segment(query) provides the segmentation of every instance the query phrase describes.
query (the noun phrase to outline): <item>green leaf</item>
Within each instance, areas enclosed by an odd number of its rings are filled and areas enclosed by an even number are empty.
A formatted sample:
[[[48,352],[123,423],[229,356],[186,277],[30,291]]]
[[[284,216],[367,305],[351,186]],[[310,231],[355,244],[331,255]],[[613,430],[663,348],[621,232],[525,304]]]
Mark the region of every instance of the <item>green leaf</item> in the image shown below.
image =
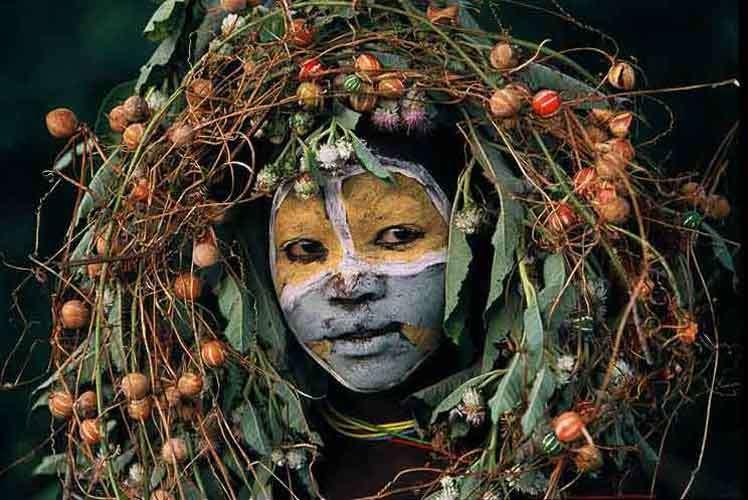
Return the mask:
[[[322,445],[320,437],[312,431],[309,425],[300,399],[297,393],[289,386],[287,382],[279,382],[274,384],[275,393],[285,404],[281,417],[288,425],[292,429],[311,440],[314,443]]]
[[[88,186],[88,190],[84,195],[79,206],[74,223],[76,225],[90,214],[97,204],[107,204],[112,200],[114,188],[119,177],[115,172],[114,167],[117,163],[119,159],[120,150],[118,149],[111,153],[107,160],[99,168],[91,180]]]
[[[42,458],[41,463],[34,468],[32,475],[55,475],[64,473],[67,464],[66,460],[67,456],[64,452],[58,454],[48,455]]]
[[[70,260],[78,260],[83,259],[86,255],[90,253],[92,242],[94,229],[92,228],[85,232],[78,243],[73,250],[70,255]]]
[[[410,58],[402,55],[383,51],[373,50],[369,52],[377,58],[384,68],[389,69],[398,69],[402,70],[409,69],[411,65]]]
[[[249,446],[258,453],[263,456],[270,455],[271,449],[267,435],[263,427],[259,417],[255,409],[249,401],[246,401],[239,409],[241,421],[241,428],[245,439]]]
[[[126,355],[124,346],[122,317],[123,303],[123,294],[122,285],[118,282],[115,292],[114,301],[108,316],[107,322],[110,332],[110,336],[108,344],[110,358],[116,369],[121,372],[127,371]]]
[[[450,376],[432,385],[418,391],[409,396],[408,399],[416,399],[422,402],[431,408],[437,407],[447,396],[455,391],[458,387],[476,376],[478,372],[478,365],[474,365]]]
[[[556,386],[555,378],[547,366],[542,368],[536,377],[529,397],[527,409],[521,419],[523,434],[526,437],[531,435],[538,423],[542,421],[544,416],[546,404],[554,393]]]
[[[543,273],[544,277],[544,288],[538,293],[538,303],[546,325],[546,330],[555,331],[560,327],[562,321],[567,318],[574,308],[576,299],[575,291],[571,284],[565,289],[567,278],[564,259],[561,254],[550,254],[544,261]]]
[[[265,43],[277,41],[283,38],[285,33],[285,24],[281,12],[279,12],[275,15],[271,16],[265,21],[262,24],[259,31],[259,41]]]
[[[140,73],[135,86],[135,92],[140,93],[141,89],[150,85],[156,76],[154,70],[162,68],[170,63],[175,53],[179,39],[179,34],[174,34],[163,40],[154,52],[148,62],[141,67]]]
[[[735,266],[733,257],[727,246],[723,237],[713,228],[708,224],[702,221],[701,227],[712,236],[712,248],[714,255],[722,266],[735,275]]]
[[[493,396],[488,402],[491,412],[492,421],[497,424],[502,414],[513,409],[522,401],[525,385],[524,381],[525,377],[526,362],[525,358],[521,353],[517,353],[513,357],[506,372],[503,376]]]
[[[131,80],[117,85],[107,94],[99,106],[97,116],[94,127],[95,134],[100,138],[107,139],[107,142],[114,144],[116,142],[115,138],[120,135],[112,132],[109,127],[108,114],[112,109],[123,102],[129,97],[134,94],[136,80]]]
[[[226,15],[225,11],[221,8],[219,0],[203,0],[203,2],[195,2],[193,18],[197,18],[202,17],[202,21],[194,33],[194,53],[193,60],[196,60],[203,56],[208,49],[211,41],[215,38],[220,29],[222,22]]]
[[[224,333],[231,346],[240,353],[245,353],[249,347],[254,323],[254,312],[251,305],[252,301],[246,290],[231,273],[227,273],[221,281],[215,291],[218,298],[219,309],[228,322]]]
[[[336,100],[333,105],[335,122],[348,130],[353,131],[356,127],[362,115],[362,114],[353,110],[348,107],[343,105]]]
[[[384,180],[391,181],[393,180],[389,171],[384,168],[379,160],[363,143],[360,139],[353,134],[350,135],[355,154],[360,161],[363,167],[377,177]]]
[[[457,228],[454,223],[455,215],[460,202],[459,198],[456,198],[452,208],[451,220],[448,241],[448,253],[445,280],[445,297],[444,324],[447,335],[455,344],[459,346],[464,336],[463,322],[459,321],[455,329],[454,316],[461,311],[459,307],[464,295],[463,291],[472,258],[472,252],[464,232]],[[463,319],[460,315],[456,317]]]
[[[514,328],[521,329],[521,314],[522,301],[520,297],[517,293],[511,293],[506,295],[506,301],[500,306],[493,307],[488,313],[487,320],[486,337],[483,352],[482,371],[485,372],[491,370],[496,360],[498,353],[498,349],[497,344],[504,340]]]
[[[143,32],[146,38],[155,42],[161,41],[171,35],[178,35],[185,20],[185,0],[165,0],[158,8],[148,22]]]

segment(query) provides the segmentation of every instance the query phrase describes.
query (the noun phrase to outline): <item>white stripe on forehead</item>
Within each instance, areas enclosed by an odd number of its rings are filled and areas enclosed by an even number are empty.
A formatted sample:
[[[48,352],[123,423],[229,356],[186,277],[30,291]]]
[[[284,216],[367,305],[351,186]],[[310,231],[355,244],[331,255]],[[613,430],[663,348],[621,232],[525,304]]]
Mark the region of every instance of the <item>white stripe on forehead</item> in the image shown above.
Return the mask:
[[[333,228],[341,243],[343,250],[343,265],[354,267],[359,263],[355,255],[354,247],[342,198],[342,185],[343,181],[353,176],[368,172],[358,164],[347,168],[342,175],[324,177],[323,191],[325,202],[325,208]],[[416,180],[421,184],[435,207],[445,221],[449,221],[450,206],[446,195],[430,173],[422,165],[397,159],[376,155],[385,169],[393,173],[398,173]],[[273,200],[269,224],[269,257],[271,274],[274,280],[276,276],[276,252],[274,238],[274,229],[277,212],[283,202],[293,189],[293,181],[287,181],[277,189]],[[441,259],[431,257],[426,259],[431,266]],[[316,281],[323,276],[315,276],[311,281]],[[397,266],[400,264],[392,263],[383,266]],[[375,268],[379,269],[380,266],[367,266],[371,269]],[[442,262],[447,260],[445,251]],[[386,273],[386,269],[381,270]]]

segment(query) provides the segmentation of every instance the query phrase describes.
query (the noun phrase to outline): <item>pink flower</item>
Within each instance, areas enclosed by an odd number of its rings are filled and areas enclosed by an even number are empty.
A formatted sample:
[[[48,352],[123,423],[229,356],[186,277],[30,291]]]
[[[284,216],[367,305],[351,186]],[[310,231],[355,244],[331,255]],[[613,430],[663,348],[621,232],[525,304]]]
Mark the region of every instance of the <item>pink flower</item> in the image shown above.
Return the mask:
[[[406,129],[409,134],[413,132],[421,134],[426,133],[431,130],[433,125],[424,107],[411,107],[402,111],[401,117]]]
[[[401,124],[397,102],[393,101],[383,101],[374,111],[372,114],[371,119],[375,126],[381,130],[389,132],[393,132],[399,128]]]

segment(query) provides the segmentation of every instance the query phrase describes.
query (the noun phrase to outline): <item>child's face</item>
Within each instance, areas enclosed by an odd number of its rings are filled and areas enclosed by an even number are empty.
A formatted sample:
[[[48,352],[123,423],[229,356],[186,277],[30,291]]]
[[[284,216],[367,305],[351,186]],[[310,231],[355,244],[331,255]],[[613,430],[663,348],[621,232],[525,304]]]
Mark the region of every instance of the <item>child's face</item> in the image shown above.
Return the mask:
[[[395,183],[387,183],[359,169],[340,177],[327,178],[320,194],[306,200],[299,199],[285,186],[275,196],[270,231],[271,267],[277,295],[288,325],[311,356],[348,388],[363,392],[381,391],[401,383],[440,343],[444,298],[444,278],[448,237],[448,203],[444,194],[428,173],[421,166],[392,160],[384,163],[394,178]]]

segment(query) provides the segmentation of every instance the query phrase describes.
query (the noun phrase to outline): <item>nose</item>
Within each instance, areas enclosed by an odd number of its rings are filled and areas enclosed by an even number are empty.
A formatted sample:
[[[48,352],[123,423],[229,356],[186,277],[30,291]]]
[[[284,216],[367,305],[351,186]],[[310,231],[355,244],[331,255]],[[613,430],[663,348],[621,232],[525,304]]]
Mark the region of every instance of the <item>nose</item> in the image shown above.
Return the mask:
[[[353,271],[340,271],[331,277],[326,286],[326,294],[329,301],[332,305],[347,306],[353,306],[362,304],[380,299],[385,295],[386,287],[384,278],[375,274],[369,272]]]

